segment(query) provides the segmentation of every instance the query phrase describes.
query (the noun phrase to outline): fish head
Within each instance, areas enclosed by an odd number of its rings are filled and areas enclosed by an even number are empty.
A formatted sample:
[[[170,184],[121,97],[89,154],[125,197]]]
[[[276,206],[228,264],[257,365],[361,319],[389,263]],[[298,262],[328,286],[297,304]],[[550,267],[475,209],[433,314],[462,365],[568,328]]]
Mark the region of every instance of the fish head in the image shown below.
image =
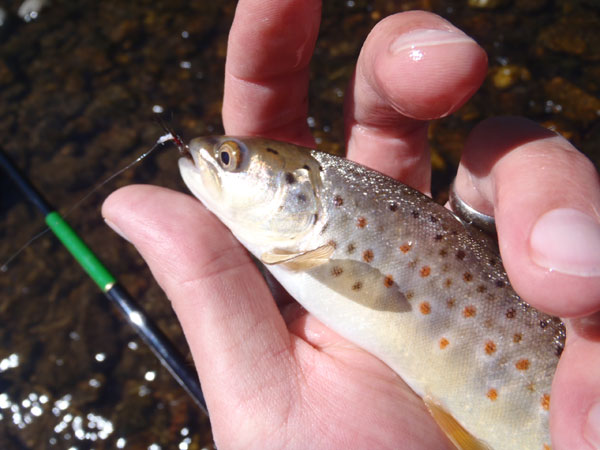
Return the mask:
[[[310,150],[290,144],[255,137],[243,138],[224,136],[194,138],[189,145],[189,154],[179,159],[179,167],[183,180],[193,194],[224,223],[229,227],[234,234],[248,246],[269,244],[290,245],[310,231],[319,218],[321,210],[319,199],[320,180],[318,163],[310,154]]]

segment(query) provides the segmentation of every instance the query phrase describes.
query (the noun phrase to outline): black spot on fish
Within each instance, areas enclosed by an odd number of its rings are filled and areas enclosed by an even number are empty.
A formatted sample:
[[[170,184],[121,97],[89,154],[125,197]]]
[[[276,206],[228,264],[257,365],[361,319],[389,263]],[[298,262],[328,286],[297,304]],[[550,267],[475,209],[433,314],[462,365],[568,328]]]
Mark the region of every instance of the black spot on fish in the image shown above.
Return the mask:
[[[276,155],[279,155],[278,151],[275,150],[269,147],[268,148],[267,146],[266,151]]]
[[[334,205],[338,207],[343,205],[344,202],[342,197],[338,195],[337,194],[334,198]]]
[[[544,329],[548,326],[548,322],[547,322],[543,320],[539,322],[541,323],[539,324],[542,329]]]
[[[310,171],[310,167],[308,165],[304,165],[303,168],[308,171]]]
[[[438,220],[438,218],[432,215],[430,216],[430,220],[432,223],[436,223]]]
[[[463,260],[465,258],[466,254],[464,251],[465,250],[458,250],[456,253],[456,258],[460,260]]]
[[[434,236],[434,240],[437,241],[441,241],[443,239],[443,235],[441,234],[437,234]]]
[[[299,202],[306,202],[307,198],[306,198],[305,194],[301,193],[297,195],[297,198]]]
[[[496,287],[501,288],[503,288],[505,286],[505,282],[502,280],[496,280],[495,283]]]
[[[421,214],[417,211],[415,210],[414,209],[411,213],[414,218],[418,218],[420,215]]]
[[[506,312],[506,314],[505,314],[508,319],[512,319],[515,318],[516,314],[516,312],[514,308],[509,308]]]
[[[349,243],[347,247],[347,251],[350,255],[351,254],[355,251],[356,247],[353,243]]]
[[[352,290],[357,291],[361,289],[362,287],[362,282],[360,281],[356,281],[352,286]]]
[[[286,183],[290,184],[294,184],[296,181],[295,177],[294,176],[291,172],[285,172],[284,176]]]
[[[388,209],[393,212],[397,211],[398,207],[397,203],[395,202],[393,202],[388,205]]]
[[[559,357],[561,356],[564,349],[562,345],[557,345],[555,349],[555,353],[557,357]]]

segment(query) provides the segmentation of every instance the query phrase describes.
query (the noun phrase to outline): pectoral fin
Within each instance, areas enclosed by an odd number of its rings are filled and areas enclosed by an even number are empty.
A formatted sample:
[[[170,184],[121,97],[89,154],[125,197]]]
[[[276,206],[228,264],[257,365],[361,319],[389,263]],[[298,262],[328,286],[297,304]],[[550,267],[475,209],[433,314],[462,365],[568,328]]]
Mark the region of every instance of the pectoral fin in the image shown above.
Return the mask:
[[[324,264],[328,262],[334,250],[334,246],[327,244],[309,251],[296,253],[279,250],[275,250],[263,253],[260,258],[263,263],[269,265],[276,265],[280,264],[292,270],[306,270]]]
[[[450,414],[440,405],[427,396],[424,401],[434,419],[452,442],[459,450],[491,450],[491,448],[483,442],[478,439],[470,433]]]

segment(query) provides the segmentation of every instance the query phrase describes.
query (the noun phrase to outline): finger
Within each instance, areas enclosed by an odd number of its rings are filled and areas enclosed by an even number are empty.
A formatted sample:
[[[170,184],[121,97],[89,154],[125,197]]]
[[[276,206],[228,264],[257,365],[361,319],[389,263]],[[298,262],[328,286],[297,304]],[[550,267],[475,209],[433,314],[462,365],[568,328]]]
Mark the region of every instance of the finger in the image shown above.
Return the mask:
[[[223,225],[194,199],[186,195],[155,186],[130,186],[114,192],[103,204],[103,217],[132,242],[147,262],[153,274],[172,302],[191,349],[211,413],[214,421],[227,420],[240,425],[257,426],[259,404],[275,417],[289,405],[294,380],[290,352],[290,338],[285,325],[267,288],[247,253]],[[213,422],[213,427],[219,427],[219,423]],[[264,426],[272,426],[266,420]]]
[[[567,345],[561,357],[553,385],[551,400],[551,427],[553,447],[559,450],[577,449],[588,450],[600,448],[600,385],[598,381],[600,377],[600,314],[595,316],[567,321]]]
[[[223,123],[227,134],[246,135],[260,135],[276,139],[282,139],[304,145],[314,145],[307,123],[309,64],[317,37],[321,11],[321,2],[317,0],[293,0],[285,2],[278,0],[242,0],[238,4],[229,37],[225,76],[225,86],[223,110]]]
[[[498,118],[483,122],[473,132],[467,141],[455,184],[458,195],[469,205],[486,214],[495,215],[501,253],[511,282],[519,294],[535,306],[547,312],[564,317],[582,316],[600,310],[600,184],[597,171],[591,162],[562,137],[531,122],[517,118]]]
[[[427,121],[447,115],[455,111],[478,89],[486,74],[487,58],[485,52],[471,38],[437,15],[420,11],[415,11],[393,15],[383,20],[370,33],[361,51],[346,105],[346,130],[349,158],[397,178],[422,191],[430,191],[430,167],[427,146]]]

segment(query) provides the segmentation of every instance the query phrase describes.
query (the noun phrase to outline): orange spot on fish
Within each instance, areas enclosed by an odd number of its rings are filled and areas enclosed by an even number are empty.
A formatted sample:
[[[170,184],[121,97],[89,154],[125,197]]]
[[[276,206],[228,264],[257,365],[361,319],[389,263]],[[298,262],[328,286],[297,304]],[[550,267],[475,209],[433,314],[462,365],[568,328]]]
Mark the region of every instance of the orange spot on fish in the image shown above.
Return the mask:
[[[449,341],[445,338],[444,337],[440,339],[439,344],[440,349],[444,349],[449,345]]]
[[[473,280],[473,276],[470,272],[466,272],[463,274],[463,278],[465,282],[471,282]]]
[[[394,282],[393,278],[391,275],[387,275],[384,279],[384,283],[385,287],[389,288],[393,286]]]
[[[423,277],[427,277],[429,276],[431,272],[431,268],[428,266],[423,266],[420,270],[420,276]]]
[[[477,288],[477,292],[480,293],[484,293],[486,291],[486,287],[483,285],[479,285]]]
[[[472,305],[466,306],[463,311],[463,316],[466,318],[474,317],[476,314],[476,310],[475,306]]]
[[[495,401],[497,399],[498,395],[497,390],[492,388],[492,389],[489,390],[486,395],[491,401]]]
[[[357,220],[357,227],[362,228],[363,228],[367,225],[367,221],[366,218],[362,217],[359,217]]]
[[[494,353],[495,353],[497,348],[495,343],[494,342],[490,340],[491,341],[486,342],[485,346],[485,350],[486,354],[491,355]]]
[[[328,245],[329,245],[335,250],[337,247],[337,242],[333,240],[329,240],[331,241],[328,241]]]
[[[522,334],[518,333],[517,333],[513,335],[513,342],[515,343],[517,343],[521,342],[522,338]]]
[[[517,361],[515,365],[515,367],[519,370],[528,370],[530,366],[530,361],[527,359],[522,359],[518,361]]]
[[[429,303],[427,302],[423,302],[419,305],[420,311],[421,313],[425,315],[429,314],[431,311],[431,307]]]
[[[551,446],[547,444],[544,444],[543,446],[543,450],[551,450]]]
[[[548,411],[550,407],[550,395],[546,394],[545,393],[542,397],[541,401],[541,405],[544,410]]]
[[[363,252],[363,260],[368,263],[369,263],[373,260],[374,256],[373,251],[369,249]]]
[[[409,243],[405,243],[399,247],[402,252],[405,253],[409,252],[411,249],[412,245]]]

